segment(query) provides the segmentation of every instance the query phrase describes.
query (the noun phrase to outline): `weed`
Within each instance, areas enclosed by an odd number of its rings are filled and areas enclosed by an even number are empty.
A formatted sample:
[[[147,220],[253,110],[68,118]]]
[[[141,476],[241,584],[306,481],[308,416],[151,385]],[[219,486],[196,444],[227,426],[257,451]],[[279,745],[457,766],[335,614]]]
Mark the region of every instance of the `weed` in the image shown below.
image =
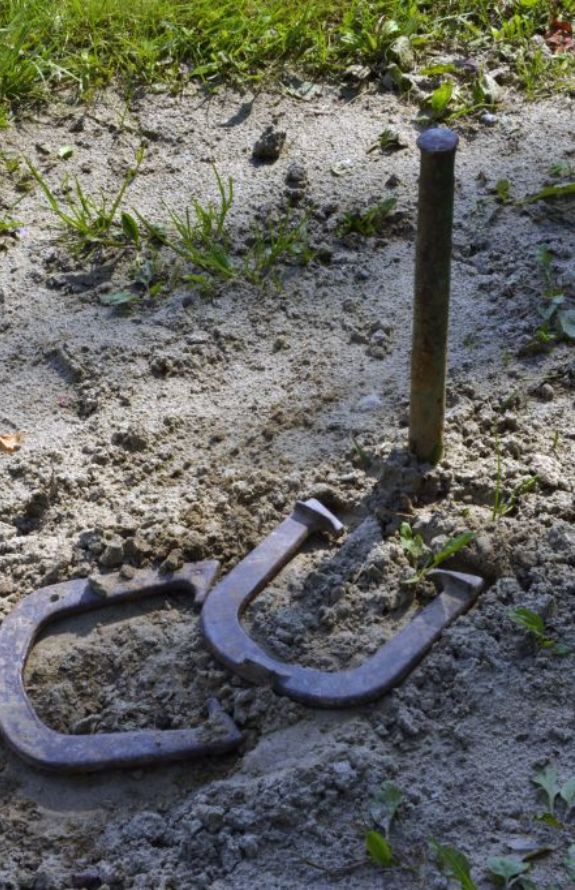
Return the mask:
[[[392,782],[384,782],[370,806],[370,814],[373,824],[379,827],[367,830],[365,834],[365,844],[367,852],[374,863],[384,869],[394,864],[394,853],[389,839],[392,825],[403,800],[403,794]],[[379,829],[383,829],[383,833]]]
[[[567,178],[575,175],[575,167],[569,162],[556,162],[551,165],[548,170],[549,175],[558,178]]]
[[[454,84],[450,81],[444,81],[441,85],[434,90],[429,97],[428,104],[429,109],[433,117],[437,120],[441,120],[447,116],[449,106],[454,95]]]
[[[227,239],[216,241],[203,240],[200,230],[190,214],[190,209],[186,208],[182,216],[171,210],[169,210],[170,218],[175,230],[176,238],[167,233],[165,243],[167,247],[199,271],[187,272],[184,277],[187,281],[199,284],[204,290],[209,290],[213,284],[212,278],[229,280],[235,277],[236,271],[233,266]]]
[[[466,856],[455,848],[448,846],[444,846],[432,840],[430,844],[437,857],[440,867],[447,873],[449,877],[458,882],[461,890],[477,890],[477,886],[471,876],[471,866]]]
[[[544,620],[541,615],[531,610],[521,607],[517,607],[509,612],[509,616],[514,622],[528,631],[536,642],[538,647],[549,650],[554,654],[563,656],[571,653],[573,649],[549,635]]]
[[[71,193],[66,195],[64,207],[59,201],[37,168],[26,158],[26,164],[31,174],[43,192],[53,213],[58,220],[62,231],[62,236],[71,246],[75,252],[89,255],[105,247],[121,247],[133,240],[138,231],[135,221],[125,212],[118,221],[117,215],[127,189],[137,174],[144,156],[144,150],[141,148],[136,151],[135,166],[129,169],[115,196],[110,200],[103,193],[97,198],[85,192],[77,178]]]
[[[537,202],[543,200],[547,200],[557,198],[568,197],[575,194],[575,182],[572,182],[561,185],[556,185],[548,186],[536,193],[527,196],[519,203],[524,204],[528,204]]]
[[[378,235],[382,232],[386,219],[395,207],[397,203],[397,198],[389,198],[368,209],[362,213],[358,212],[349,212],[345,213],[342,221],[337,230],[338,236],[344,236],[351,233],[356,233],[364,237],[370,237]]]
[[[414,534],[412,528],[408,522],[402,522],[399,530],[400,540],[400,544],[403,550],[407,553],[412,565],[416,566],[423,555],[429,551],[420,534]]]
[[[363,447],[356,438],[354,435],[351,438],[353,448],[359,464],[363,469],[368,469],[372,463],[372,458],[368,452]]]
[[[546,244],[539,249],[538,258],[545,284],[544,295],[545,302],[539,313],[542,319],[542,323],[537,329],[530,345],[530,351],[547,348],[556,341],[560,339],[575,341],[575,297],[568,297],[558,285],[554,273],[552,263],[552,253]]]
[[[400,525],[399,533],[400,537],[400,545],[409,556],[411,564],[416,568],[420,565],[421,559],[425,556],[425,563],[416,570],[416,574],[406,583],[418,583],[432,570],[437,568],[448,559],[461,551],[475,538],[475,534],[467,530],[449,539],[446,543],[437,553],[433,555],[419,534],[414,535],[410,524],[405,522]]]
[[[496,484],[493,501],[492,510],[492,520],[496,521],[512,513],[516,508],[522,498],[537,487],[538,479],[537,475],[530,475],[514,486],[509,495],[505,496],[503,489],[502,478],[502,468],[501,451],[499,439],[497,439],[496,448]]]
[[[205,206],[196,198],[192,198],[192,210],[187,206],[182,214],[168,208],[171,223],[175,231],[172,235],[159,227],[145,221],[145,228],[157,241],[161,242],[185,261],[195,267],[195,271],[187,272],[184,276],[185,280],[199,284],[204,290],[209,291],[213,287],[214,279],[229,280],[235,277],[237,272],[232,262],[230,247],[230,239],[226,227],[227,218],[234,201],[233,181],[230,176],[226,184],[214,166],[219,198],[219,203],[210,201]]]
[[[366,850],[374,863],[382,868],[386,868],[392,865],[394,860],[393,852],[389,841],[379,832],[375,830],[370,830],[366,832],[365,839]]]
[[[571,880],[575,881],[575,844],[572,844],[569,848],[566,856],[563,862],[563,866],[568,875]]]
[[[378,135],[378,136],[375,142],[367,149],[367,153],[370,153],[379,149],[383,153],[389,153],[401,150],[407,147],[400,137],[398,133],[391,129],[387,128]]]
[[[495,185],[495,189],[499,202],[503,204],[511,203],[511,183],[509,179],[504,178],[497,181]]]
[[[243,268],[243,275],[254,284],[262,284],[272,270],[281,260],[288,259],[295,260],[298,264],[305,265],[313,259],[315,252],[309,245],[307,233],[307,222],[305,218],[293,225],[289,212],[283,216],[275,227],[254,229],[252,233],[251,244]]]
[[[564,805],[564,819],[568,818],[575,804],[575,776],[571,776],[564,784],[560,785],[556,768],[551,764],[547,764],[544,768],[536,772],[531,781],[539,788],[543,791],[546,799],[547,808],[547,813],[555,818],[557,798],[559,798]]]
[[[517,856],[500,856],[496,857],[490,857],[487,862],[487,868],[490,874],[495,877],[505,890],[509,890],[513,887],[527,889],[531,884],[526,884],[523,877],[530,869],[529,863]]]
[[[124,309],[131,308],[132,306],[140,301],[140,297],[132,291],[123,290],[117,292],[102,294],[98,297],[101,304],[116,309]]]

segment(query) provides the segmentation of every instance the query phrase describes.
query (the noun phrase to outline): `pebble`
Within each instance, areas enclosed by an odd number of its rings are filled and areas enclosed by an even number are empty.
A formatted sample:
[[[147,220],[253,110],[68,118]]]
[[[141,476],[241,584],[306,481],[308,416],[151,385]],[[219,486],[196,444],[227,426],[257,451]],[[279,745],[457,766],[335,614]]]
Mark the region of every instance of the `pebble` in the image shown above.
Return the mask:
[[[307,175],[305,167],[301,162],[293,161],[289,165],[286,174],[285,181],[288,186],[297,188],[301,188],[307,184]]]
[[[82,888],[82,890],[93,890],[102,886],[102,881],[99,873],[97,869],[86,869],[86,870],[72,874],[71,879],[71,886],[74,888]]]
[[[491,112],[486,111],[481,114],[479,119],[481,123],[487,126],[495,126],[498,122],[498,116]]]
[[[118,537],[115,537],[108,543],[99,559],[99,564],[105,568],[114,568],[120,566],[124,559],[124,547],[122,539]]]
[[[167,556],[160,566],[160,573],[172,573],[181,568],[184,562],[183,550],[176,548],[169,552]]]
[[[383,405],[383,399],[376,393],[372,393],[360,399],[356,406],[356,410],[363,412],[375,411]]]
[[[539,394],[542,400],[548,402],[553,400],[555,395],[553,387],[548,383],[544,383],[539,390]]]
[[[257,161],[264,163],[273,163],[279,158],[286,139],[286,133],[283,131],[275,130],[273,126],[269,125],[264,131],[253,147],[252,158]]]

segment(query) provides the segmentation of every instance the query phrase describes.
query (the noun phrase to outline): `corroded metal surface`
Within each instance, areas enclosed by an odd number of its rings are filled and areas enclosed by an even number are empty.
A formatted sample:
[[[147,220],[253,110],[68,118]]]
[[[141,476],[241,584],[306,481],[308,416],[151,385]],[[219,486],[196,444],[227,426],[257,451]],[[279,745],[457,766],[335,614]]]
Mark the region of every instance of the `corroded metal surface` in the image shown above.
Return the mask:
[[[252,683],[270,685],[277,693],[286,695],[307,705],[329,708],[348,707],[374,700],[396,685],[416,666],[440,635],[443,629],[473,604],[483,585],[483,580],[476,576],[440,570],[428,573],[440,584],[441,593],[400,632],[357,668],[335,672],[327,672],[280,661],[267,653],[249,636],[241,622],[241,615],[249,603],[283,567],[314,528],[309,515],[304,518],[299,504],[294,513],[226,576],[209,594],[203,608],[201,619],[202,632],[212,653],[232,671]],[[341,525],[331,516],[332,531],[341,532]],[[326,510],[322,507],[324,524]]]
[[[443,434],[445,407],[445,386],[447,363],[447,349],[454,196],[454,167],[458,136],[447,128],[432,128],[421,134],[417,144],[421,151],[421,166],[419,188],[411,374],[409,449],[421,460],[435,464],[440,460],[443,448]]]
[[[83,772],[118,767],[133,767],[153,762],[162,762],[229,752],[241,743],[241,733],[215,699],[208,703],[209,719],[203,726],[192,729],[164,730],[146,730],[85,735],[67,735],[52,730],[39,719],[32,707],[26,693],[23,680],[23,671],[28,654],[42,629],[55,619],[160,594],[186,594],[202,602],[220,567],[216,560],[185,565],[180,571],[169,576],[162,576],[155,572],[147,572],[122,584],[105,597],[96,593],[85,579],[58,584],[38,590],[25,598],[4,621],[0,628],[0,729],[9,746],[28,762],[38,767],[65,772]]]

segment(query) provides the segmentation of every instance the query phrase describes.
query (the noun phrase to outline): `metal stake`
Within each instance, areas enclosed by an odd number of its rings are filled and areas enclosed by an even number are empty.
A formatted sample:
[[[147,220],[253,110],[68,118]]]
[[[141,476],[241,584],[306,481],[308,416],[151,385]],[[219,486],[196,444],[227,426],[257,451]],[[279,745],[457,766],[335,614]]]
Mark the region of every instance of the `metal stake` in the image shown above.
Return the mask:
[[[445,128],[433,128],[424,132],[416,141],[421,153],[416,256],[414,315],[412,344],[409,449],[422,461],[436,464],[442,456],[446,373],[454,192],[454,169],[455,155],[459,139],[455,133]]]

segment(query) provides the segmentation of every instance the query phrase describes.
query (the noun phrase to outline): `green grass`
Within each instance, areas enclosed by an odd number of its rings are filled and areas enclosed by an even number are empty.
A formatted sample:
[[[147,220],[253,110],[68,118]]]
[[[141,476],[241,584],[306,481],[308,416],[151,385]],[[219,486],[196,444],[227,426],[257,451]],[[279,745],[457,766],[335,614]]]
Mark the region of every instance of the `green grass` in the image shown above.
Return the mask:
[[[44,98],[59,88],[75,88],[82,97],[118,78],[128,91],[138,84],[162,81],[176,86],[190,77],[213,83],[228,79],[244,81],[278,76],[286,67],[295,68],[309,77],[338,76],[350,64],[365,64],[379,72],[385,69],[387,48],[400,33],[410,37],[422,64],[433,50],[456,46],[469,57],[489,51],[497,63],[506,57],[531,93],[552,81],[561,84],[573,72],[573,54],[543,60],[528,48],[531,35],[545,31],[549,16],[548,0],[517,0],[506,14],[502,10],[505,5],[479,0],[413,0],[307,0],[140,0],[0,0],[0,105],[5,112]],[[564,0],[559,5],[564,16],[569,19],[575,12],[575,0]]]

